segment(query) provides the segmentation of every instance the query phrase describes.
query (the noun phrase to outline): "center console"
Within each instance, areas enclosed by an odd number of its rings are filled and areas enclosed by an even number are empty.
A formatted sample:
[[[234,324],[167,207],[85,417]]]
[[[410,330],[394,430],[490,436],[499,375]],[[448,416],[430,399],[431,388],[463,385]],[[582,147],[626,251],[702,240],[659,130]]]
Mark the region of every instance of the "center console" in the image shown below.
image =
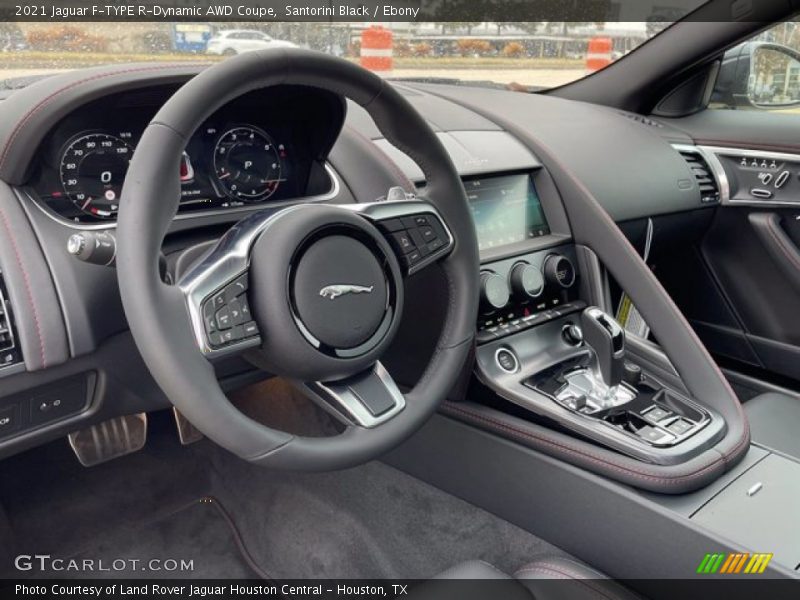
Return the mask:
[[[544,421],[567,432],[648,463],[669,465],[684,462],[713,446],[726,429],[722,417],[648,371],[627,352],[626,333],[612,316],[587,303],[581,296],[578,249],[566,239],[551,232],[546,215],[547,198],[541,197],[536,182],[543,174],[534,172],[467,180],[465,184],[473,212],[481,253],[481,311],[477,322],[476,378],[500,397],[522,409],[531,419]]]

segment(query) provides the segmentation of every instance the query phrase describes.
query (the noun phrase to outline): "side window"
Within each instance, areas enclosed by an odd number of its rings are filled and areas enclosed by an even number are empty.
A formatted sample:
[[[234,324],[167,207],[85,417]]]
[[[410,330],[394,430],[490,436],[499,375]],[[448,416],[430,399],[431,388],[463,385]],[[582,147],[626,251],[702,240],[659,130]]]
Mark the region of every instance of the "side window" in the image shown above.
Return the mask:
[[[709,105],[713,109],[753,109],[800,114],[800,22],[789,21],[778,24],[726,52],[723,58]]]

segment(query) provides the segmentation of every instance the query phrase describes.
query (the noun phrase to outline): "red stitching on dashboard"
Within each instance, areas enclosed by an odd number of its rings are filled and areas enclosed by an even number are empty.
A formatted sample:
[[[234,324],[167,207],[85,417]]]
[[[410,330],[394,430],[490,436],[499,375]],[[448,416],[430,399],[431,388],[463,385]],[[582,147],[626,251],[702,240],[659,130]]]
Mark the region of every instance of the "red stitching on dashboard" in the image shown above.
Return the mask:
[[[48,367],[45,355],[44,342],[36,305],[33,298],[32,287],[26,270],[23,264],[19,250],[16,241],[4,210],[0,206],[0,217],[9,240],[10,240],[19,268],[22,273],[28,299],[31,309],[39,342],[41,363],[43,368]]]
[[[5,168],[5,161],[12,145],[15,139],[26,123],[32,118],[34,114],[54,100],[58,95],[83,84],[88,82],[119,75],[140,72],[174,69],[188,66],[176,63],[167,65],[153,66],[124,69],[103,73],[79,80],[63,87],[53,92],[31,108],[17,124],[10,136],[0,156],[0,165]]]

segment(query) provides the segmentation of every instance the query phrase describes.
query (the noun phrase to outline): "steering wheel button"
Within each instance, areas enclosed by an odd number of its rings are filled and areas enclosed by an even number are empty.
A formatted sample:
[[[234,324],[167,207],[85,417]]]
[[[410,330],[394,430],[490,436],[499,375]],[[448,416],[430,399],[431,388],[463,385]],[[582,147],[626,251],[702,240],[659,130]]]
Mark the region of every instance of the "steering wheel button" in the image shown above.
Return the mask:
[[[226,330],[231,328],[233,324],[230,308],[227,306],[223,306],[216,314],[216,320],[218,329],[222,330]]]
[[[443,240],[437,238],[427,244],[427,248],[431,253],[436,251],[442,248],[445,244]]]
[[[392,236],[397,247],[405,254],[406,254],[416,249],[415,245],[411,237],[408,232],[404,231],[401,232],[393,233]]]
[[[241,302],[237,299],[235,299],[230,301],[227,308],[229,309],[232,322],[233,325],[240,325],[246,320],[242,309]]]
[[[249,303],[246,296],[242,295],[237,299],[241,308],[242,318],[243,316],[243,321],[249,321],[251,317]]]
[[[210,317],[204,317],[205,328],[208,335],[217,331],[215,315],[211,315]]]
[[[246,292],[248,288],[248,280],[247,275],[242,275],[226,287],[224,291],[225,301],[228,302]]]
[[[259,335],[259,332],[256,324],[253,320],[245,323],[241,326],[244,337],[253,337]]]
[[[399,219],[388,219],[378,222],[379,226],[386,231],[392,232],[401,231],[407,228],[405,224]]]
[[[423,256],[419,249],[416,249],[405,255],[405,262],[406,266],[412,266],[419,262],[423,257]]]
[[[227,329],[227,330],[220,332],[223,343],[227,344],[235,341],[238,339],[234,329]]]
[[[209,334],[208,337],[209,345],[214,348],[217,348],[224,345],[225,341],[221,332],[217,331]]]
[[[214,310],[218,310],[224,306],[226,302],[225,293],[223,292],[219,292],[212,297],[211,303]]]
[[[430,242],[438,238],[435,232],[430,226],[419,227],[419,231],[425,241],[426,242]]]
[[[430,225],[427,215],[414,215],[410,216],[401,218],[406,229],[414,229],[419,227],[426,226]]]

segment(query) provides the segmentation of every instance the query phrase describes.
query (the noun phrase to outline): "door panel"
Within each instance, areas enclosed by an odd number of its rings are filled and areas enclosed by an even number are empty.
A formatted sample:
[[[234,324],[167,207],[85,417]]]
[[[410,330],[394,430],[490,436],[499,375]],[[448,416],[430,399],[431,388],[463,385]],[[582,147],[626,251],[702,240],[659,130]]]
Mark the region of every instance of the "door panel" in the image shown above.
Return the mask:
[[[690,258],[676,255],[659,275],[712,353],[800,381],[800,135],[800,115],[752,111],[706,110],[701,113],[672,122],[692,136],[719,182],[721,201],[708,229]]]
[[[722,207],[718,212],[711,227],[702,244],[702,254],[709,268],[729,302],[738,321],[738,331],[730,331],[726,334],[737,338],[736,346],[741,346],[743,336],[747,341],[763,367],[781,374],[800,379],[800,285],[800,264],[793,264],[780,256],[775,246],[778,242],[768,242],[769,233],[764,228],[768,226],[776,227],[779,233],[784,232],[782,222],[793,220],[800,212],[787,209],[767,211],[744,207]],[[717,330],[714,334],[725,337],[725,332]],[[795,277],[788,276],[791,271]]]

